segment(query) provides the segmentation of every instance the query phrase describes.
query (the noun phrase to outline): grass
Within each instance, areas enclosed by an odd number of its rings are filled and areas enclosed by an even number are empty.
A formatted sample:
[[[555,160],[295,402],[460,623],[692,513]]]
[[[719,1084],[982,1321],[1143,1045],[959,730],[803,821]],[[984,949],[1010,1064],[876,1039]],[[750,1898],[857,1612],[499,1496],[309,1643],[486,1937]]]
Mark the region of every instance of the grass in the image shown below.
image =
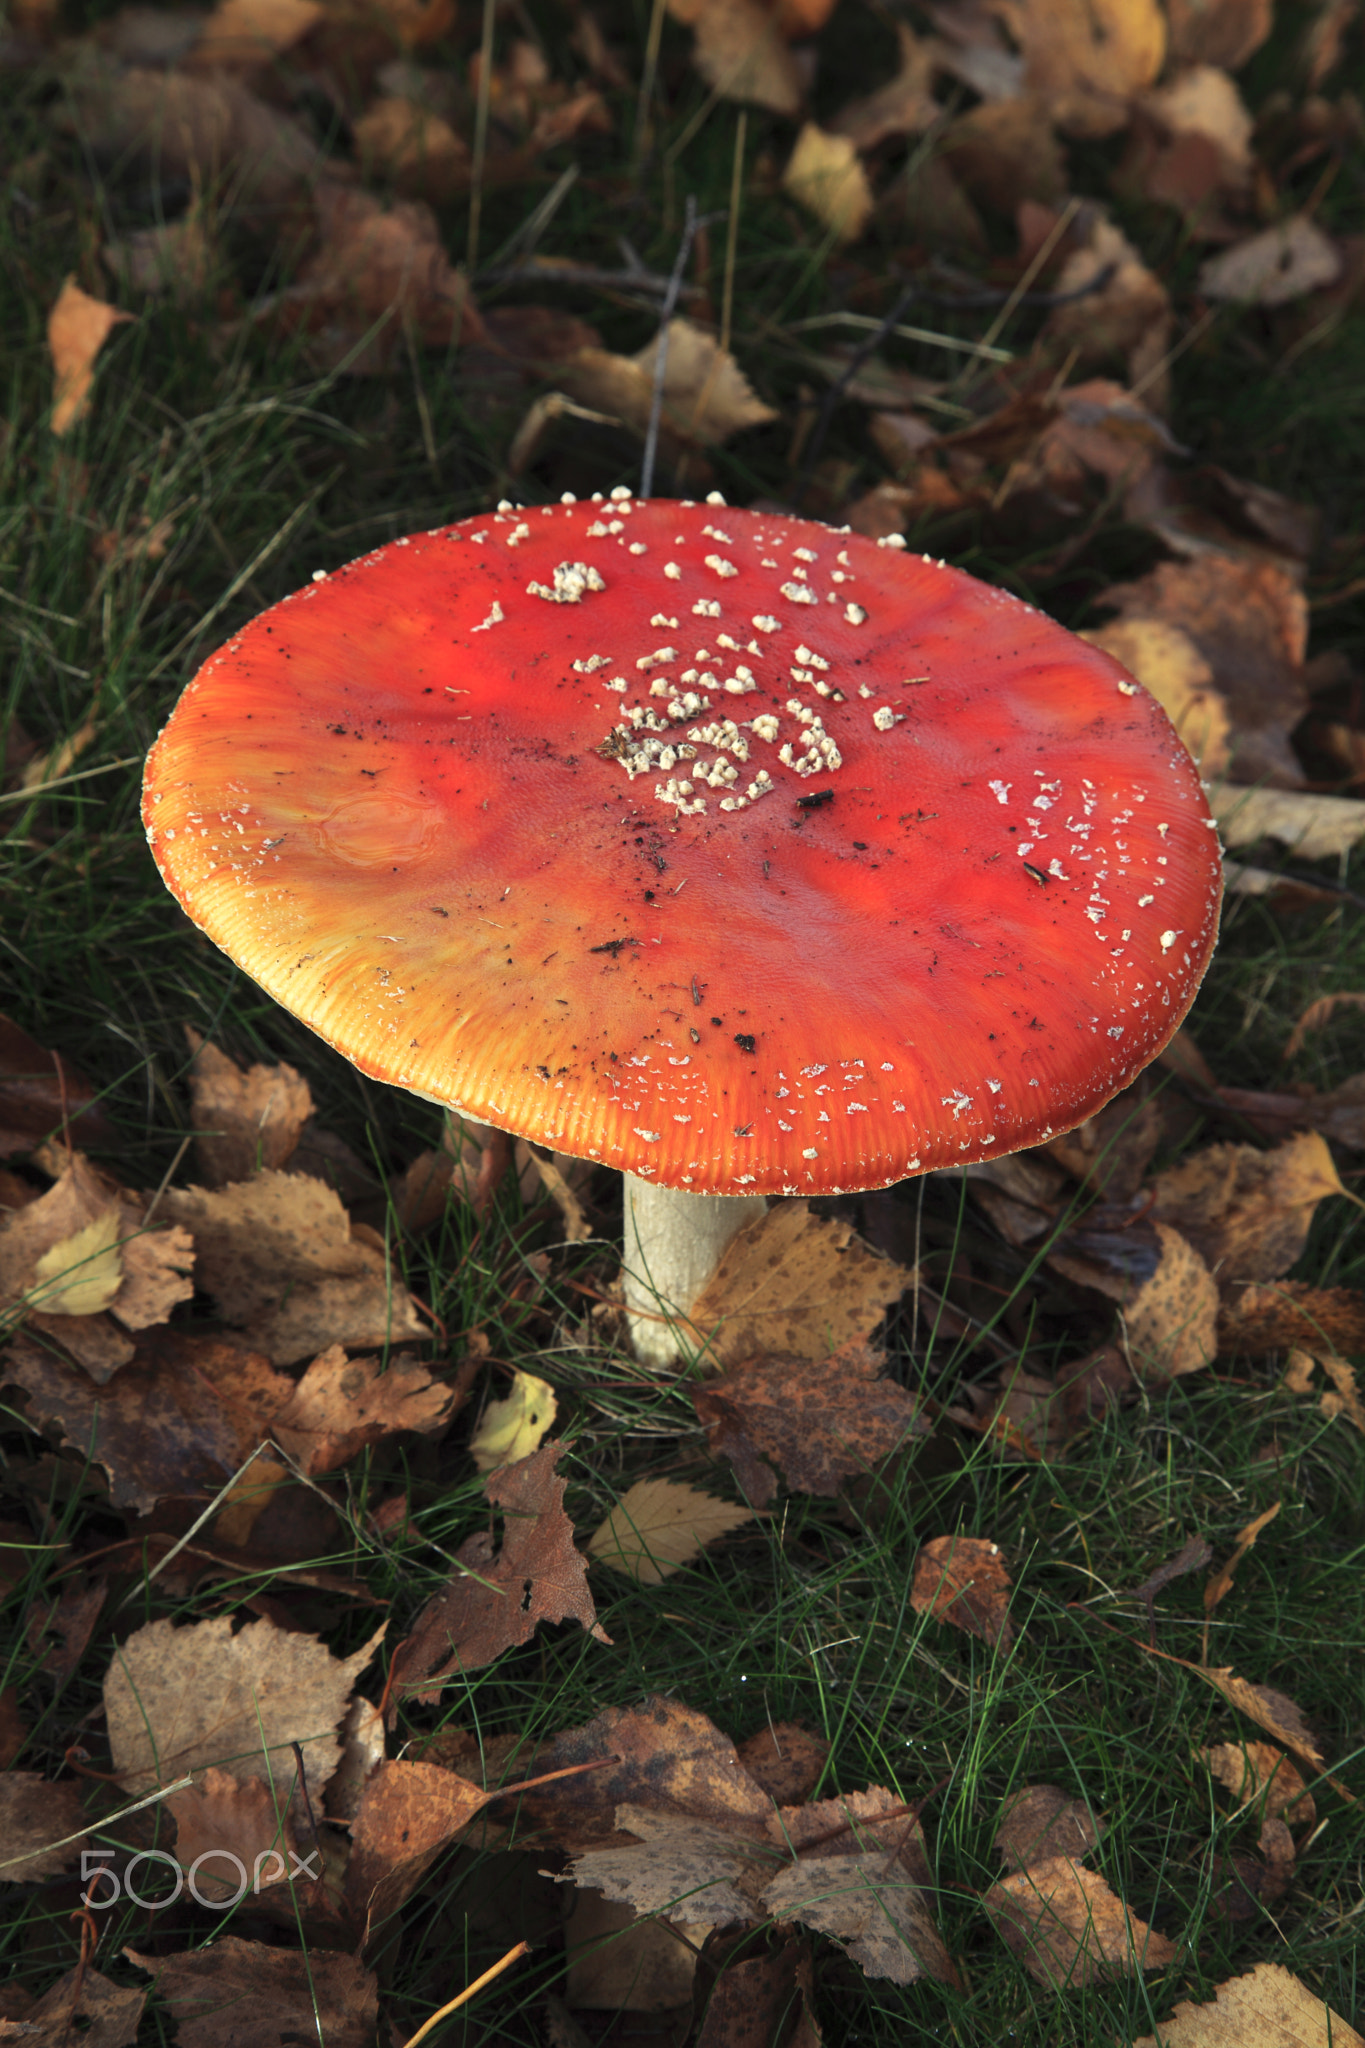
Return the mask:
[[[1218,1856],[1255,1845],[1191,1755],[1198,1744],[1250,1734],[1196,1676],[1145,1654],[1145,1615],[1126,1593],[1197,1532],[1223,1557],[1251,1516],[1283,1500],[1211,1625],[1211,1660],[1290,1693],[1321,1731],[1336,1775],[1358,1785],[1365,1738],[1365,1520],[1361,1441],[1278,1387],[1274,1364],[1233,1359],[1100,1421],[1064,1465],[1005,1466],[976,1444],[938,1470],[910,1463],[860,1510],[798,1497],[658,1591],[593,1574],[610,1651],[571,1628],[547,1630],[404,1727],[536,1740],[653,1691],[678,1696],[738,1739],[785,1718],[822,1731],[833,1744],[824,1793],[878,1783],[924,1797],[944,1935],[965,1976],[963,1993],[865,1980],[829,1943],[818,1944],[817,2004],[828,2041],[1048,2044],[1133,2040],[1187,1997],[1265,1959],[1286,1964],[1346,2018],[1365,2025],[1359,1966],[1365,1839],[1357,1809],[1320,1787],[1321,1828],[1282,1906],[1235,1924],[1220,1916]],[[0,294],[7,424],[0,434],[0,727],[51,754],[95,724],[49,794],[1,805],[0,937],[7,1010],[95,1080],[121,1132],[118,1173],[155,1187],[187,1134],[186,1024],[243,1057],[288,1058],[307,1074],[322,1120],[384,1173],[435,1140],[437,1111],[362,1079],[269,1002],[188,926],[151,869],[137,817],[138,764],[186,677],[234,626],[322,569],[402,532],[476,510],[506,490],[504,417],[463,392],[457,362],[411,357],[383,381],[323,378],[247,333],[216,338],[212,305],[147,306],[107,346],[91,418],[62,444],[50,437],[43,318],[68,270],[94,290],[99,235],[148,217],[149,195],[50,126],[61,85],[44,69],[0,75],[9,203],[0,218]],[[706,1464],[685,1384],[644,1384],[601,1348],[572,1284],[611,1278],[612,1195],[598,1188],[600,1243],[555,1256],[541,1305],[508,1303],[529,1248],[512,1194],[480,1236],[454,1211],[433,1240],[402,1246],[412,1283],[449,1331],[452,1360],[481,1331],[495,1360],[527,1364],[559,1392],[574,1523],[590,1529],[642,1471],[728,1481]],[[1333,594],[1358,574],[1365,449],[1365,316],[1354,310],[1319,338],[1252,313],[1223,313],[1176,367],[1174,431],[1193,452],[1323,509],[1313,649],[1359,650],[1365,609]],[[18,1765],[55,1777],[70,1760],[103,1769],[98,1684],[119,1637],[146,1619],[239,1611],[290,1582],[268,1566],[210,1593],[120,1572],[89,1649],[61,1687],[35,1672],[30,1629],[62,1586],[59,1544],[95,1549],[123,1534],[96,1481],[7,1408],[0,1416],[0,1512],[34,1532],[3,1610],[4,1684],[18,1687],[30,1731]],[[979,1897],[999,1873],[991,1837],[1007,1793],[1042,1778],[1088,1798],[1109,1826],[1093,1861],[1134,1910],[1185,1944],[1169,1972],[1061,1995],[1042,1991],[986,1926]],[[444,2032],[447,2041],[540,2042],[543,1998],[563,1976],[543,1853],[448,1857],[407,1909],[387,1988],[402,2036],[526,1931],[541,1945]],[[718,456],[719,484],[738,500],[786,491],[791,409],[808,374],[791,323],[835,308],[877,268],[830,253],[772,189],[788,129],[751,113],[735,333],[740,360],[785,418]],[[1272,1086],[1290,1024],[1317,994],[1365,987],[1365,925],[1356,896],[1296,913],[1237,899],[1190,1027],[1226,1083]],[[363,1456],[317,1537],[316,1562],[363,1579],[401,1634],[484,1512],[458,1432],[450,1445]],[[612,264],[621,226],[653,269],[668,270],[689,192],[705,214],[728,204],[735,112],[723,103],[668,157],[705,100],[666,27],[657,158],[637,192],[616,143],[594,142],[545,246]],[[910,1611],[910,1567],[923,1539],[953,1530],[990,1535],[1011,1561],[1020,1638],[1005,1658]],[[973,530],[954,535],[954,557],[1083,625],[1102,583],[1156,558],[1144,536],[1122,528],[1102,536],[1079,573],[1048,582],[1027,546],[1003,554]],[[0,1955],[15,1982],[41,1993],[78,1955],[71,1884],[6,1888]],[[980,1223],[940,1179],[923,1191],[926,1241],[945,1289],[978,1255]],[[990,1359],[898,1324],[892,1370],[940,1399]],[[1325,1204],[1298,1275],[1365,1287],[1365,1250],[1354,1209]],[[1365,1019],[1353,1013],[1310,1038],[1291,1074],[1325,1089],[1365,1064]],[[1053,1287],[1024,1276],[1016,1302],[1051,1357],[1076,1356],[1092,1329]],[[1187,289],[1197,260],[1168,215],[1136,213],[1127,225],[1162,273]],[[294,1588],[289,1611],[343,1652],[360,1642],[370,1614]],[[363,1509],[400,1482],[410,1485],[422,1539],[394,1550],[367,1536]],[[1203,1619],[1197,1576],[1162,1596],[1160,1646],[1196,1659]],[[118,1951],[150,1942],[152,1915],[102,1915],[97,1966],[122,1983],[142,1983]],[[91,550],[100,531],[128,534],[170,521],[166,554],[101,565]],[[495,252],[539,194],[487,191],[481,245]],[[828,36],[840,97],[866,84],[879,44]],[[651,318],[631,306],[586,301],[610,346],[639,347]],[[877,475],[859,414],[837,411],[825,454]],[[1363,187],[1348,165],[1321,205],[1325,225],[1360,233]],[[186,1947],[218,1929],[165,1915],[154,1931]],[[1278,83],[1279,45],[1255,60],[1253,97]],[[942,356],[907,343],[904,366],[941,375]],[[252,251],[260,284],[271,280],[270,249]],[[463,215],[442,222],[458,255]],[[564,488],[552,465],[531,491]],[[154,2006],[143,2037],[168,2034]]]

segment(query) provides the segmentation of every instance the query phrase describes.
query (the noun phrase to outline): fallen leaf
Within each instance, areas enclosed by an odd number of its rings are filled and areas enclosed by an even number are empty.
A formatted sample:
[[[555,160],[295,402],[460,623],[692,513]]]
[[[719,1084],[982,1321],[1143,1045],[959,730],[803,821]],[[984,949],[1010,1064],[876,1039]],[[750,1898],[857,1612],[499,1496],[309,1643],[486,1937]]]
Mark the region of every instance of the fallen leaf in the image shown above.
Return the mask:
[[[718,445],[737,433],[777,418],[776,412],[758,399],[732,355],[696,324],[677,318],[668,323],[661,421],[661,449],[673,464],[686,447]],[[653,409],[660,336],[656,334],[647,347],[631,358],[594,347],[583,348],[555,368],[556,381],[569,400],[597,416],[616,420],[641,435],[647,430]]]
[[[564,1937],[567,1966],[564,1992],[573,2011],[589,2009],[626,2013],[667,2013],[686,2008],[691,2001],[700,1953],[715,1929],[711,1921],[678,1916],[638,1916],[632,1906],[607,1899],[593,1888],[576,1889],[566,1908]]]
[[[320,369],[370,375],[382,373],[409,337],[426,347],[441,348],[484,341],[484,331],[462,275],[447,258],[433,212],[423,201],[399,201],[388,209],[365,191],[323,178],[314,188],[313,203],[318,225],[318,245],[299,268],[295,282],[269,300],[254,316],[259,324],[276,324],[286,333],[303,337],[308,358]]]
[[[831,1747],[828,1739],[795,1723],[771,1721],[740,1745],[737,1754],[744,1768],[779,1807],[805,1802],[825,1770]]]
[[[799,1862],[768,1884],[761,1896],[762,1909],[780,1920],[792,1920],[832,1937],[866,1975],[908,1985],[926,1976],[958,1988],[959,1979],[938,1932],[924,1890],[898,1861],[890,1864],[884,1849]]]
[[[1175,1944],[1129,1911],[1104,1880],[1068,1857],[1053,1857],[1000,1880],[985,1894],[982,1904],[1002,1937],[1039,1984],[1075,1990],[1101,1984],[1115,1974],[1166,1967],[1178,1954]]]
[[[103,1178],[80,1153],[72,1153],[60,1177],[46,1193],[19,1210],[0,1215],[0,1306],[27,1299],[38,1314],[36,1325],[78,1345],[80,1323],[108,1307],[127,1328],[142,1329],[164,1321],[177,1303],[191,1297],[195,1287],[188,1274],[195,1254],[185,1229],[144,1227],[145,1200]],[[124,1342],[115,1353],[119,1364],[133,1354]],[[85,1359],[97,1378],[109,1376]]]
[[[530,1838],[576,1853],[623,1842],[615,1821],[618,1805],[638,1804],[759,1836],[772,1812],[772,1798],[744,1768],[734,1744],[705,1715],[677,1700],[652,1696],[639,1707],[607,1709],[581,1728],[562,1731],[526,1757],[517,1738],[510,1738],[502,1769],[510,1769],[514,1755],[517,1769],[539,1777],[606,1757],[614,1759],[607,1767],[532,1788],[500,1803],[496,1788],[488,1810],[490,1821],[517,1822],[517,1840]],[[493,1761],[487,1743],[449,1751],[437,1737],[426,1752],[481,1778]]]
[[[208,1946],[176,1953],[144,1955],[129,1947],[123,1952],[134,1965],[155,1979],[154,1989],[176,2025],[179,2048],[278,2048],[282,2040],[325,2040],[329,2048],[370,2048],[378,2023],[377,1977],[350,1954],[312,1947],[306,1951],[275,1947],[220,1932]]]
[[[1295,1764],[1281,1749],[1269,1744],[1251,1741],[1237,1744],[1221,1743],[1197,1751],[1215,1778],[1224,1785],[1241,1807],[1256,1806],[1299,1827],[1311,1828],[1317,1823],[1315,1802]]]
[[[911,1437],[924,1438],[931,1432],[917,1398],[884,1376],[885,1355],[854,1339],[825,1360],[761,1354],[694,1388],[693,1402],[713,1456],[729,1457],[747,1499],[762,1509],[777,1495],[776,1468],[792,1491],[833,1497],[846,1480],[868,1472]]]
[[[1155,2033],[1133,2039],[1132,2048],[1365,2048],[1365,2039],[1285,1968],[1265,1961],[1246,1974],[1217,1986],[1212,2003],[1181,1999],[1168,2022],[1159,2023]]]
[[[1204,1606],[1206,1617],[1212,1614],[1231,1590],[1238,1566],[1255,1544],[1259,1535],[1279,1514],[1283,1502],[1278,1500],[1239,1531],[1233,1552],[1225,1562],[1209,1579],[1204,1588]],[[1204,1647],[1205,1660],[1207,1656],[1207,1640]]]
[[[998,1381],[963,1387],[961,1396],[970,1406],[949,1409],[950,1419],[991,1439],[1006,1458],[1061,1460],[1069,1443],[1109,1407],[1120,1405],[1133,1389],[1134,1378],[1118,1346],[1107,1346],[1061,1368],[1055,1377],[1032,1373],[1019,1366],[1010,1367]]]
[[[57,1598],[47,1599],[39,1595],[29,1612],[25,1632],[28,1645],[36,1660],[36,1668],[60,1690],[73,1677],[88,1646],[108,1593],[107,1581],[100,1576],[83,1574],[65,1580]]]
[[[665,1479],[643,1479],[632,1485],[590,1539],[586,1547],[593,1560],[645,1585],[659,1584],[682,1566],[695,1560],[705,1547],[754,1518],[752,1509],[721,1501],[690,1486]]]
[[[1156,82],[1166,51],[1166,22],[1155,0],[1043,0],[1002,0],[993,10],[1024,57],[1024,87],[1045,99],[1054,120],[1067,134],[1100,138],[1124,127],[1132,97]]]
[[[485,1533],[470,1537],[457,1553],[458,1566],[447,1587],[424,1606],[411,1633],[395,1650],[390,1678],[391,1691],[431,1699],[450,1678],[490,1663],[507,1649],[529,1641],[540,1621],[575,1619],[600,1642],[610,1642],[597,1621],[583,1560],[573,1545],[573,1528],[562,1506],[566,1482],[554,1473],[565,1444],[555,1439],[529,1457],[491,1473],[484,1483],[489,1501],[505,1510],[503,1545],[499,1551]]]
[[[683,1911],[719,1926],[758,1919],[757,1894],[781,1853],[762,1828],[749,1835],[702,1818],[659,1812],[644,1806],[622,1803],[615,1814],[616,1829],[637,1838],[622,1846],[587,1851],[575,1857],[570,1871],[557,1881],[597,1889],[608,1899],[631,1905],[639,1913]]]
[[[983,103],[949,123],[939,144],[948,170],[974,202],[1012,220],[1021,200],[1051,207],[1065,200],[1067,185],[1065,161],[1043,102],[1029,93],[1019,97]]]
[[[47,337],[54,370],[54,402],[49,424],[53,435],[62,436],[87,412],[94,375],[95,360],[114,327],[134,317],[85,293],[76,283],[74,277],[68,276],[48,316]]]
[[[864,231],[873,211],[874,201],[871,187],[853,141],[845,135],[831,133],[808,121],[803,125],[783,175],[783,188],[820,221],[839,245],[858,240]]]
[[[352,1223],[335,1191],[313,1178],[268,1170],[216,1192],[194,1187],[166,1191],[161,1210],[190,1232],[195,1243],[197,1281],[214,1296],[221,1316],[238,1327],[277,1363],[290,1364],[336,1342],[358,1348],[398,1343],[426,1335],[405,1288],[391,1269],[381,1241]]]
[[[294,1745],[300,1745],[308,1795],[316,1811],[325,1785],[340,1759],[338,1728],[359,1675],[373,1657],[383,1629],[348,1658],[336,1659],[318,1638],[258,1618],[234,1633],[232,1617],[223,1614],[180,1629],[163,1619],[137,1629],[119,1646],[103,1684],[111,1756],[125,1793],[132,1798],[193,1770],[216,1764],[239,1780],[262,1779],[276,1790],[281,1806],[305,1815]]]
[[[1336,244],[1306,215],[1294,215],[1206,260],[1198,274],[1198,290],[1213,301],[1277,307],[1335,283],[1342,273],[1342,256]]]
[[[203,1893],[222,1904],[239,1898],[243,1870],[251,1887],[253,1907],[260,1895],[298,1872],[298,1842],[287,1809],[277,1806],[274,1788],[259,1778],[240,1779],[211,1765],[201,1780],[168,1797],[163,1804],[176,1822],[175,1857],[182,1869],[195,1871],[195,1883]]]
[[[755,0],[668,0],[668,12],[673,18],[694,29],[693,63],[700,75],[717,94],[728,99],[758,104],[788,118],[797,115],[805,94],[800,71],[770,13]]]
[[[1116,658],[1158,700],[1206,778],[1224,775],[1230,760],[1231,715],[1226,701],[1214,684],[1213,670],[1188,632],[1160,617],[1136,615],[1080,636]]]
[[[1365,1010],[1365,992],[1353,991],[1339,991],[1316,999],[1307,1005],[1296,1022],[1283,1048],[1281,1056],[1285,1063],[1294,1058],[1304,1045],[1309,1034],[1325,1025],[1340,1010]]]
[[[1008,1612],[1010,1581],[999,1547],[988,1540],[952,1535],[927,1541],[916,1557],[910,1603],[916,1613],[925,1614],[979,1637],[1005,1655],[1014,1639]]]
[[[557,1413],[557,1400],[551,1385],[533,1375],[515,1368],[511,1392],[504,1399],[488,1403],[468,1447],[477,1469],[484,1474],[504,1465],[513,1465],[538,1450]]]
[[[213,190],[220,214],[249,205],[272,210],[297,197],[320,166],[320,151],[299,122],[254,97],[240,82],[222,75],[200,78],[175,70],[103,65],[88,68],[68,83],[69,107],[59,118],[76,130],[94,157],[143,167],[162,184],[182,184],[187,191]]]
[[[823,1360],[854,1339],[866,1339],[887,1309],[911,1282],[905,1269],[873,1254],[856,1236],[847,1222],[817,1218],[803,1200],[786,1201],[736,1234],[708,1284],[692,1304],[688,1316],[711,1357],[722,1369],[763,1352]]]
[[[73,2041],[79,2041],[83,2048],[131,2048],[137,2037],[147,1994],[130,1987],[119,1986],[84,1962],[63,1975],[43,1996],[25,2009],[22,2021],[0,2025],[0,2039],[30,2048],[65,2048]]]
[[[428,1763],[383,1761],[366,1783],[352,1828],[353,1844],[345,1875],[345,1897],[355,1925],[362,1930],[364,1942],[409,1899],[438,1855],[488,1801],[490,1794],[451,1771]]]
[[[934,45],[919,36],[903,21],[895,22],[901,66],[895,76],[868,96],[846,103],[829,124],[829,133],[847,138],[860,153],[870,152],[891,137],[923,133],[940,119],[941,111],[931,92],[935,63]]]
[[[1163,1136],[1161,1105],[1144,1074],[1091,1118],[1046,1146],[1046,1153],[1091,1192],[1114,1204],[1132,1200],[1138,1193]]]
[[[1241,1351],[1254,1355],[1299,1348],[1317,1357],[1365,1350],[1365,1294],[1349,1288],[1321,1289],[1302,1282],[1281,1281],[1273,1285],[1249,1286],[1220,1310],[1219,1343],[1223,1351]]]
[[[1214,1145],[1157,1176],[1152,1186],[1154,1219],[1178,1230],[1203,1258],[1224,1291],[1243,1282],[1276,1280],[1294,1264],[1304,1248],[1318,1202],[1344,1192],[1324,1139],[1308,1132],[1266,1153],[1244,1145]]]
[[[443,116],[408,97],[381,96],[352,124],[355,147],[368,172],[384,172],[403,195],[441,203],[469,186],[471,155],[468,145]]]
[[[1210,808],[1216,818],[1221,839],[1230,849],[1251,845],[1265,838],[1278,840],[1303,860],[1338,859],[1353,849],[1365,834],[1365,801],[1307,793],[1297,789],[1251,788],[1216,781],[1208,790]]]
[[[1171,59],[1177,62],[1220,66],[1230,72],[1239,70],[1267,39],[1273,26],[1273,0],[1167,0]]]
[[[1302,588],[1288,571],[1269,562],[1238,561],[1213,553],[1185,563],[1164,563],[1138,582],[1110,586],[1103,594],[1103,607],[1119,611],[1124,622],[1157,621],[1182,633],[1202,656],[1231,721],[1230,755],[1237,779],[1297,787],[1304,779],[1288,737],[1306,707],[1303,668],[1309,618]],[[1191,673],[1188,688],[1199,687]]]
[[[285,1062],[272,1066],[256,1063],[245,1072],[215,1046],[190,1030],[192,1060],[189,1071],[196,1165],[206,1187],[217,1190],[233,1182],[249,1180],[257,1171],[283,1169],[294,1154],[304,1125],[314,1111],[307,1081]]]
[[[1082,294],[1068,303],[1058,304],[1048,315],[1044,332],[1086,368],[1116,358],[1123,362],[1127,386],[1141,390],[1147,405],[1165,411],[1161,366],[1170,344],[1172,317],[1169,296],[1159,279],[1142,261],[1135,247],[1103,213],[1096,209],[1088,215],[1086,242],[1067,257],[1055,282],[1058,295]]]
[[[31,1150],[60,1133],[65,1118],[69,1139],[86,1147],[112,1147],[118,1135],[97,1101],[95,1087],[60,1055],[41,1046],[8,1017],[0,1013],[0,1158]]]
[[[81,1785],[71,1781],[51,1782],[35,1772],[9,1769],[0,1774],[0,1883],[41,1882],[77,1865],[88,1838],[82,1831],[86,1823],[81,1807]]]
[[[1137,1377],[1143,1382],[1158,1385],[1207,1366],[1217,1353],[1218,1283],[1200,1251],[1181,1232],[1159,1220],[1154,1225],[1161,1249],[1157,1271],[1130,1297],[1123,1310],[1127,1355]]]
[[[183,63],[188,72],[251,72],[292,47],[325,18],[326,10],[319,0],[219,0]]]
[[[1141,98],[1132,143],[1120,177],[1150,200],[1175,205],[1189,216],[1192,231],[1207,238],[1224,230],[1221,201],[1239,205],[1248,198],[1253,166],[1251,146],[1254,122],[1225,70],[1209,65],[1197,65],[1176,74],[1167,84]]]
[[[1229,1667],[1198,1666],[1176,1659],[1221,1694],[1231,1705],[1254,1721],[1297,1756],[1306,1760],[1315,1773],[1323,1766],[1323,1755],[1299,1708],[1290,1697],[1271,1687],[1255,1684],[1240,1677]]]
[[[1010,1873],[1061,1857],[1077,1861],[1087,1856],[1103,1836],[1104,1829],[1085,1801],[1072,1797],[1055,1786],[1045,1784],[1020,1788],[1005,1801],[994,1844]]]

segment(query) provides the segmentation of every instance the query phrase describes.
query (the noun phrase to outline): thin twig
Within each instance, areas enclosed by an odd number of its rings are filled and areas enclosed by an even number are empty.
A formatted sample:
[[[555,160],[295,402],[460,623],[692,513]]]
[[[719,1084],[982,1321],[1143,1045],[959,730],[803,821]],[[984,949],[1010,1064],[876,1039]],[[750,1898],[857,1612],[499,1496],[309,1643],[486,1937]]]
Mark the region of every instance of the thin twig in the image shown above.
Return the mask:
[[[447,2017],[461,2007],[523,1955],[529,1953],[531,1944],[523,1939],[493,1965],[429,2018],[408,2041],[405,2048],[415,2048]]]
[[[738,234],[743,192],[743,177],[747,136],[747,108],[740,108],[736,125],[724,275],[719,347],[722,358],[729,349],[731,332]]]

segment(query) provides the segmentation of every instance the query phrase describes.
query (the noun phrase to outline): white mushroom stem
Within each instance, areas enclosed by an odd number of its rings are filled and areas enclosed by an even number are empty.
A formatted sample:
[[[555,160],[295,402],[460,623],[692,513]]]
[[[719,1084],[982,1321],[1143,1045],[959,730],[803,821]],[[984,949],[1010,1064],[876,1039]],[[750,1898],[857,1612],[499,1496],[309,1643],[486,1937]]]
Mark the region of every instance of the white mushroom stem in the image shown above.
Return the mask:
[[[624,1174],[624,1290],[633,1350],[644,1364],[660,1367],[674,1363],[683,1353],[674,1326],[705,1287],[735,1233],[767,1211],[764,1196],[731,1197],[697,1194],[659,1186],[628,1173]]]

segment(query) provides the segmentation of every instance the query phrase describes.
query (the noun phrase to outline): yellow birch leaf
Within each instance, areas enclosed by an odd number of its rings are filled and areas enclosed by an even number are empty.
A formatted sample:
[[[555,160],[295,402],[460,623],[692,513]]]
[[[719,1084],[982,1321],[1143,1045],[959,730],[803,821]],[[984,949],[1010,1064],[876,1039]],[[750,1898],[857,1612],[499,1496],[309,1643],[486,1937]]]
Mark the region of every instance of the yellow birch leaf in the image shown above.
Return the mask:
[[[486,1472],[521,1461],[537,1450],[556,1417],[558,1403],[551,1387],[536,1376],[516,1370],[510,1393],[505,1399],[489,1403],[469,1447],[479,1472]]]
[[[102,1214],[73,1234],[55,1244],[37,1261],[29,1297],[31,1304],[49,1314],[87,1316],[103,1312],[115,1298],[123,1282],[123,1264],[118,1245],[119,1221],[117,1204],[112,1203]]]
[[[754,1517],[750,1509],[718,1500],[687,1485],[665,1479],[641,1480],[630,1488],[588,1542],[588,1553],[595,1561],[647,1585],[655,1585],[700,1554],[704,1547]]]

